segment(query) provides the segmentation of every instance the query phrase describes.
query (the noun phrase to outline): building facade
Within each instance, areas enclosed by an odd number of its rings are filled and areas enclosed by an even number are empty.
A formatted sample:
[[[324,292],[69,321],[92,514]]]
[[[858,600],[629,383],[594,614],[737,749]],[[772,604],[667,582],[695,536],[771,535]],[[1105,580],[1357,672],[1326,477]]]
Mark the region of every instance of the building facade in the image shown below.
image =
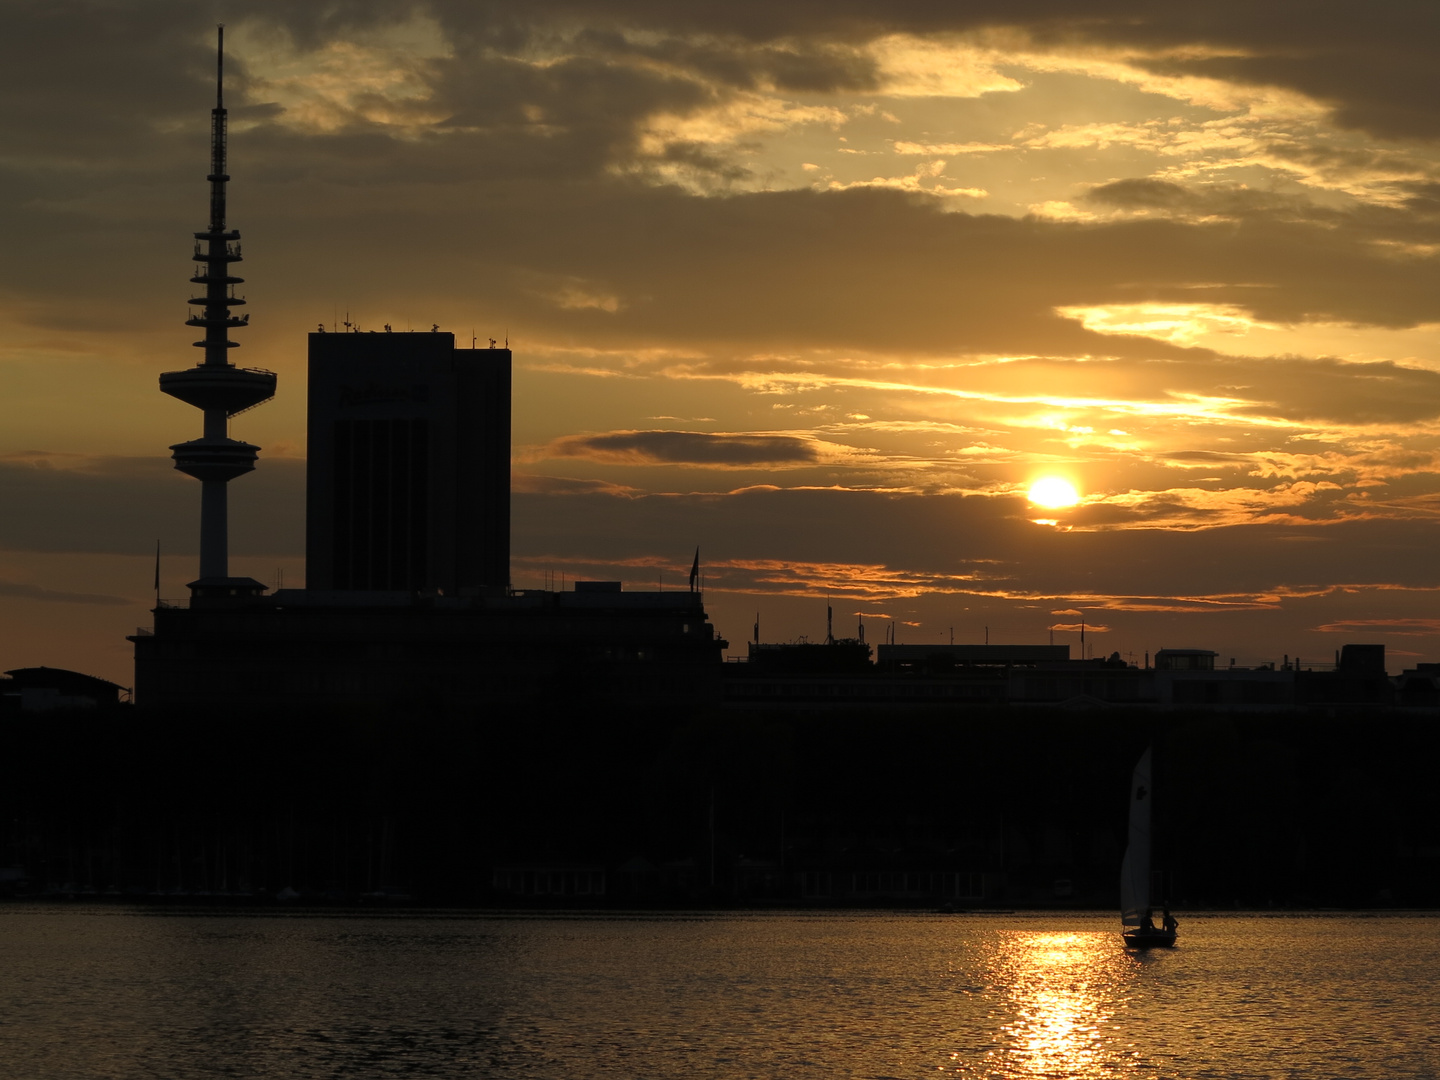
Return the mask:
[[[457,349],[451,332],[313,333],[309,340],[306,581],[313,590],[434,591],[449,595],[502,592],[509,584],[509,528],[511,352],[507,349]]]
[[[723,642],[708,622],[700,594],[689,592],[622,592],[618,586],[609,589],[571,592],[528,591],[467,597],[408,592],[281,590],[269,596],[155,609],[155,625],[135,634],[135,700],[146,709],[254,710],[411,706],[475,709],[583,702],[680,707],[703,705],[718,698]]]

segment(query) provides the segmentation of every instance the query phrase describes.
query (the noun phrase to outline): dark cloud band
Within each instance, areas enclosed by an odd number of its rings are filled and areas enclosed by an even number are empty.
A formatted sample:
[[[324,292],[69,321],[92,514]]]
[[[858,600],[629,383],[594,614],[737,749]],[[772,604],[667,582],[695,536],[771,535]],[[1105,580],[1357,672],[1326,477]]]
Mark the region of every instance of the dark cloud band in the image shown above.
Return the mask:
[[[569,436],[552,442],[546,451],[549,456],[564,458],[584,458],[597,461],[628,464],[683,464],[718,467],[777,465],[809,465],[821,460],[815,440],[788,435],[722,434],[659,430]]]

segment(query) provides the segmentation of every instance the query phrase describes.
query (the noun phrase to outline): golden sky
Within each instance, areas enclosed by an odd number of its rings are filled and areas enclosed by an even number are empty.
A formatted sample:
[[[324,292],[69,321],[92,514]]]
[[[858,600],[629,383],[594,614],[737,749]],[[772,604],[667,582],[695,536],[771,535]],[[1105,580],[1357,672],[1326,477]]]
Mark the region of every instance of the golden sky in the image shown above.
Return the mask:
[[[249,326],[236,361],[280,373],[278,398],[235,421],[231,434],[263,446],[259,471],[232,484],[232,572],[302,584],[305,332],[343,320],[509,340],[516,354],[514,584],[537,588],[550,573],[680,587],[698,542],[716,626],[741,648],[758,610],[766,640],[822,636],[827,595],[840,631],[896,620],[900,641],[1071,642],[1083,618],[1096,653],[1208,647],[1243,664],[1296,655],[1326,660],[1343,641],[1385,641],[1393,669],[1440,657],[1440,577],[1434,557],[1440,508],[1440,132],[1440,8],[1421,4],[1033,2],[652,2],[20,3],[0,49],[0,661],[79,668],[129,684],[129,631],[147,622],[155,539],[163,542],[165,595],[180,596],[195,573],[199,486],[170,469],[167,445],[199,435],[198,414],[157,392],[156,375],[198,361],[185,320],[192,231],[203,227],[214,22],[228,24],[232,223],[244,234]],[[1079,501],[1046,508],[1027,495],[1042,478],[1070,482]]]

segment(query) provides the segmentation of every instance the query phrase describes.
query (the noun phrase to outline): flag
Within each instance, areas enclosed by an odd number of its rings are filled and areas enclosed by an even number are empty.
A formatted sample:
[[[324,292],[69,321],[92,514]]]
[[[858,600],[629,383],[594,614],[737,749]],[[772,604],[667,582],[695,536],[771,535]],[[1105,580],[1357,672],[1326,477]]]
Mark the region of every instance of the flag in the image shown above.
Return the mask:
[[[691,591],[695,591],[699,577],[700,570],[699,549],[697,545],[692,566],[689,577],[689,584]]]

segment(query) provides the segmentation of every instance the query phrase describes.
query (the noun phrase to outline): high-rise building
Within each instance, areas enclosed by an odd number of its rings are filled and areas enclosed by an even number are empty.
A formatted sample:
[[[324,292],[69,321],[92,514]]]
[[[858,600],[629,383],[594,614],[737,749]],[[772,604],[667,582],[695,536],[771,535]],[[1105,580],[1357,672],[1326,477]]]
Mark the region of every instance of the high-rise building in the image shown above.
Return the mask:
[[[455,595],[502,591],[509,585],[511,351],[505,348],[457,349],[451,332],[316,333],[310,334],[307,475],[307,588],[312,590],[421,591]]]

